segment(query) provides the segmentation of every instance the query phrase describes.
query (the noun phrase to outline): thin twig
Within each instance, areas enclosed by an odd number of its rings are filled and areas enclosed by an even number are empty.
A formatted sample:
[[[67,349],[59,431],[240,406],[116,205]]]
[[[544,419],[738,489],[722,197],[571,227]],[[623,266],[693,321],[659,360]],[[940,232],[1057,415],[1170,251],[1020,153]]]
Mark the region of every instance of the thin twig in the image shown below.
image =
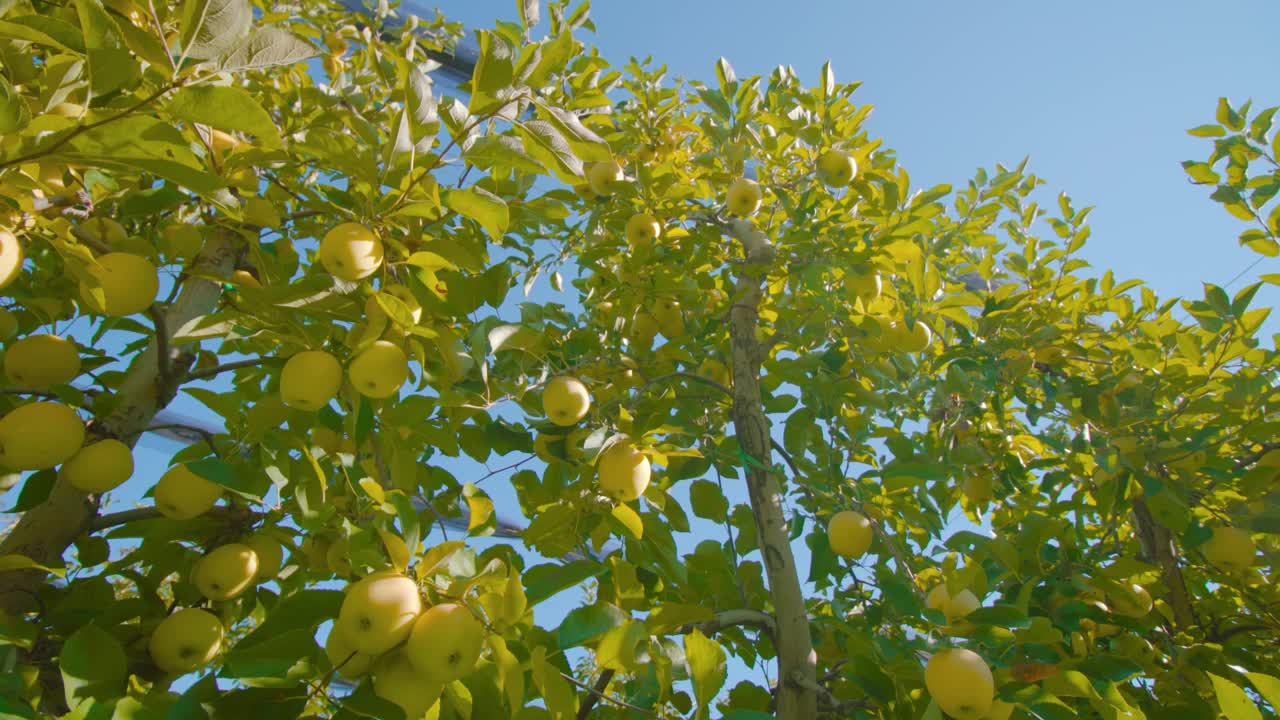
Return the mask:
[[[657,377],[646,381],[646,386],[658,384],[664,381],[680,377],[686,378],[709,386],[718,390],[731,399],[733,394],[731,389],[715,381],[697,374],[688,372],[678,371]]]
[[[257,358],[227,363],[210,368],[193,371],[187,374],[187,380],[205,380],[210,379],[222,373],[250,367],[254,367],[274,362],[278,360],[277,358],[265,357]]]
[[[581,682],[569,674],[561,672],[560,675],[565,679],[574,685],[596,696],[605,701],[620,707],[640,713],[646,717],[659,718],[657,714],[649,710],[633,705],[609,695],[598,691],[591,686]]]

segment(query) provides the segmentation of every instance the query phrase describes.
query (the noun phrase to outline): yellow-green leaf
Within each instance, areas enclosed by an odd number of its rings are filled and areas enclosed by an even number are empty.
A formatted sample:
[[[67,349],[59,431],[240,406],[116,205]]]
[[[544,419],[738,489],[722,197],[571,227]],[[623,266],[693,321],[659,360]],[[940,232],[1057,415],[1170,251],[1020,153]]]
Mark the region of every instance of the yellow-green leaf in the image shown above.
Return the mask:
[[[628,621],[605,632],[598,642],[596,650],[596,662],[601,667],[629,673],[638,670],[636,654],[637,645],[648,637],[648,633],[643,623],[635,621]]]
[[[1228,720],[1262,720],[1262,716],[1256,705],[1239,686],[1227,679],[1212,673],[1208,673],[1215,690],[1221,710]]]
[[[4,572],[20,570],[37,569],[60,576],[64,573],[60,570],[51,568],[39,564],[24,555],[16,554],[7,554],[0,557],[0,572]]]
[[[708,638],[696,629],[684,637],[684,648],[695,695],[699,709],[699,717],[706,717],[707,708],[723,686],[727,676],[726,655],[724,650],[715,640]]]
[[[571,685],[562,677],[558,668],[546,660],[546,647],[538,646],[533,649],[531,659],[531,668],[534,680],[542,695],[546,707],[550,712],[554,720],[574,720],[578,707],[578,699]]]
[[[1280,680],[1273,676],[1261,673],[1253,672],[1249,672],[1245,674],[1259,693],[1273,709],[1280,709]]]
[[[709,621],[715,617],[712,609],[701,605],[674,603],[666,603],[655,608],[647,618],[646,623],[651,631],[658,634],[676,629],[690,623]]]
[[[612,517],[620,523],[634,538],[638,540],[643,538],[643,523],[638,513],[627,505],[615,505],[612,510]]]

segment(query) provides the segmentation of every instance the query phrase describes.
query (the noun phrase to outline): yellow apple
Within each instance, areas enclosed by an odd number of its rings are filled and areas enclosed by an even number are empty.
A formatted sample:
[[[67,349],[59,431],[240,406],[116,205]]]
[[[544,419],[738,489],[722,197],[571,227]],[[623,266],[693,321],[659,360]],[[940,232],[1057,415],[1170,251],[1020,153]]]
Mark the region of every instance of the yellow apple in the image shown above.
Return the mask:
[[[575,377],[559,376],[549,381],[544,389],[542,399],[544,412],[551,421],[557,425],[564,426],[574,425],[585,417],[591,405],[591,396],[585,385]]]
[[[340,33],[336,31],[331,31],[325,34],[323,40],[331,55],[335,55],[340,56],[346,52],[347,48],[347,43]]]
[[[348,369],[348,377],[353,387],[364,396],[377,399],[387,398],[397,393],[409,375],[408,359],[403,351],[398,345],[386,340],[378,340],[360,353],[351,362]]]
[[[644,491],[650,482],[651,466],[649,459],[633,445],[629,439],[624,439],[612,445],[602,452],[597,459],[598,479],[604,495],[621,502],[630,502],[636,500]]]
[[[232,272],[227,281],[231,284],[240,287],[247,287],[257,289],[262,289],[263,285],[253,273],[245,269],[237,269]]]
[[[337,394],[342,384],[343,370],[337,359],[329,353],[321,350],[308,350],[294,354],[286,363],[281,373],[280,386],[281,401],[290,407],[308,411],[316,411],[327,405]]]
[[[941,612],[945,617],[949,614],[951,599],[945,580],[932,588],[926,597],[926,607]]]
[[[372,667],[373,687],[376,695],[401,707],[405,714],[407,720],[421,720],[438,700],[443,690],[443,686],[419,674],[402,651],[385,654]]]
[[[192,575],[193,584],[210,601],[225,601],[237,597],[254,585],[259,567],[259,561],[256,552],[246,544],[232,543],[220,546],[199,560],[195,566]]]
[[[92,310],[113,317],[126,316],[144,311],[152,304],[159,289],[158,273],[156,267],[147,259],[138,255],[113,251],[98,258],[96,264],[89,266],[87,270],[100,286],[106,302],[100,306],[89,290],[89,285],[81,285],[81,297]]]
[[[1112,610],[1117,614],[1134,618],[1143,618],[1153,610],[1153,600],[1150,594],[1143,586],[1132,583],[1124,587],[1118,592],[1110,596]]]
[[[43,389],[68,383],[80,373],[81,363],[78,347],[74,341],[50,334],[40,334],[25,337],[13,343],[4,355],[4,369],[7,376],[19,387],[26,389]]]
[[[997,699],[993,701],[991,708],[983,720],[1009,720],[1015,708],[1015,705]]]
[[[1209,562],[1225,572],[1232,573],[1241,573],[1255,562],[1256,547],[1247,530],[1235,527],[1215,527],[1212,536],[1201,548],[1204,555]]]
[[[947,617],[949,622],[953,622],[962,619],[981,607],[980,601],[972,591],[966,588],[957,593],[951,597],[947,609],[944,613]]]
[[[13,233],[6,229],[0,227],[0,288],[8,286],[18,275],[24,262],[24,254],[21,243]]]
[[[747,217],[756,213],[760,207],[763,195],[759,184],[753,180],[746,178],[738,178],[732,183],[727,192],[726,199],[726,206],[729,212],[740,217]]]
[[[992,500],[994,496],[994,479],[989,475],[979,470],[977,474],[966,475],[961,484],[961,491],[972,503],[983,503]]]
[[[283,545],[269,535],[259,533],[250,536],[243,540],[243,544],[253,550],[257,557],[258,563],[255,582],[263,582],[275,578],[279,573],[283,565]]]
[[[683,337],[685,333],[685,325],[680,303],[671,299],[664,299],[655,303],[651,312],[661,333],[669,339],[677,339]]]
[[[220,620],[214,615],[201,609],[185,608],[177,611],[163,620],[154,630],[149,641],[149,652],[157,667],[169,674],[180,675],[195,671],[209,664],[220,651],[225,635],[225,630]]]
[[[402,643],[408,638],[416,619],[422,611],[422,600],[417,584],[407,576],[391,571],[381,571],[365,577],[348,587],[335,626],[343,633],[356,651],[371,655],[379,655]]]
[[[244,205],[243,216],[246,224],[259,227],[278,228],[281,224],[281,218],[279,212],[271,201],[263,197],[255,196],[247,199]]]
[[[60,467],[59,475],[77,489],[86,493],[103,493],[118,487],[130,478],[135,470],[131,447],[120,441],[110,437],[90,444],[83,447]]]
[[[649,312],[641,310],[635,316],[632,324],[631,339],[639,348],[646,349],[650,348],[659,331],[659,327],[655,318]]]
[[[165,516],[172,519],[188,520],[200,516],[213,508],[223,493],[222,487],[194,473],[184,463],[171,468],[163,474],[153,490],[153,498],[156,508]]]
[[[873,528],[868,518],[863,514],[850,510],[845,510],[835,514],[830,518],[827,529],[829,545],[836,554],[849,558],[859,558],[868,551],[873,539]]]
[[[0,307],[0,342],[7,341],[16,335],[19,325],[17,317],[13,313],[6,309]]]
[[[325,646],[326,656],[338,675],[350,679],[356,679],[368,674],[377,657],[361,653],[354,649],[336,625],[330,631]]]
[[[931,697],[940,709],[955,720],[981,720],[991,709],[994,699],[994,678],[988,665],[978,654],[966,649],[948,648],[937,651],[927,662],[925,672],[925,683]]]
[[[817,160],[817,175],[822,182],[829,187],[836,188],[847,187],[856,173],[856,163],[850,154],[840,150],[832,149],[823,153]]]
[[[590,189],[599,196],[608,196],[614,194],[616,184],[624,180],[623,168],[612,160],[593,163],[587,167],[587,179]]]
[[[67,461],[79,451],[85,438],[84,424],[72,408],[61,403],[40,401],[19,406],[0,419],[0,466],[9,470],[37,470],[49,468]]]
[[[882,292],[882,279],[879,273],[872,271],[863,272],[853,271],[844,277],[844,284],[847,291],[855,297],[861,299],[865,305],[880,296]]]
[[[370,276],[380,268],[384,259],[384,251],[382,242],[372,230],[360,224],[347,222],[340,224],[327,232],[321,241],[318,252],[321,263],[330,274],[342,280],[353,282]]]
[[[421,614],[415,622],[405,648],[405,654],[418,673],[434,683],[446,684],[464,677],[472,671],[480,657],[484,641],[484,627],[464,605],[445,603],[430,608]]]
[[[652,242],[658,238],[661,232],[661,226],[659,222],[653,215],[646,213],[632,215],[626,225],[625,235],[629,243],[633,245],[642,245]]]
[[[122,225],[113,219],[104,217],[93,217],[81,224],[80,229],[99,243],[108,247],[117,245],[128,239],[128,233]]]

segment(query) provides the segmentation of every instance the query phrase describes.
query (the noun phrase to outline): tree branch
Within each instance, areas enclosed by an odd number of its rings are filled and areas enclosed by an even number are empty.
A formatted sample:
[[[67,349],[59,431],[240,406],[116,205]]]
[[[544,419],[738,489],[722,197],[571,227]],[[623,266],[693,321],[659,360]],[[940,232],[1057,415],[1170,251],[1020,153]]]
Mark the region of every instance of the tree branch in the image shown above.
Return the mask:
[[[649,710],[633,705],[597,690],[593,687],[581,682],[569,674],[561,672],[560,675],[570,683],[605,701],[620,707],[637,712],[647,717],[658,718],[657,714]]]
[[[89,525],[89,531],[99,531],[135,522],[164,518],[164,514],[154,507],[145,507],[112,513],[95,517]],[[257,521],[259,514],[228,507],[215,507],[201,517],[219,520],[234,520],[241,519]]]
[[[186,379],[190,381],[207,380],[223,373],[245,368],[254,367],[277,362],[279,358],[265,357],[249,359],[222,364],[214,367],[191,371],[186,375]]]
[[[689,379],[709,386],[718,390],[729,398],[733,398],[733,393],[731,389],[715,381],[697,374],[688,372],[677,371],[650,379],[645,382],[646,386],[658,384],[664,381],[681,377]]]
[[[749,609],[735,609],[716,613],[713,619],[705,621],[686,624],[678,630],[680,634],[686,634],[695,629],[709,636],[729,627],[740,626],[753,626],[765,631],[772,637],[776,639],[777,629],[775,618],[770,614],[759,610]]]
[[[595,705],[599,698],[603,696],[605,690],[615,674],[615,670],[611,669],[605,669],[599,676],[594,687],[580,707],[575,720],[587,720],[591,710]]]

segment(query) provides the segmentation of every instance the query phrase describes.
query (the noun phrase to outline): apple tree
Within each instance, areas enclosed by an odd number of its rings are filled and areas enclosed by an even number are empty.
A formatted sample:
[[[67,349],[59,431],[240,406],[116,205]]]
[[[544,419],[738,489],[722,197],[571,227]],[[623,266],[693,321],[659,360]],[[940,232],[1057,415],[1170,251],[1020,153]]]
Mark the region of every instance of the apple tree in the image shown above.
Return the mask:
[[[1092,229],[1066,194],[1045,205],[1026,163],[982,170],[960,186],[915,187],[891,150],[863,127],[871,110],[826,65],[809,82],[790,67],[743,79],[722,59],[708,82],[672,80],[650,61],[612,65],[587,44],[588,3],[520,1],[518,18],[477,33],[475,67],[457,92],[440,92],[430,73],[454,50],[462,29],[443,18],[413,18],[386,3],[358,17],[333,0],[288,5],[246,0],[0,1],[0,333],[5,337],[0,462],[20,486],[0,554],[0,714],[20,718],[712,718],[1257,718],[1280,710],[1274,490],[1280,464],[1273,413],[1276,354],[1259,335],[1269,309],[1250,306],[1268,276],[1233,295],[1213,284],[1196,300],[1162,299],[1141,282],[1092,272],[1080,255]],[[1221,102],[1214,122],[1191,131],[1214,142],[1211,156],[1183,168],[1243,223],[1239,242],[1268,257],[1280,253],[1280,144],[1268,111]],[[225,426],[176,453],[137,508],[108,513],[108,500],[136,485],[133,445],[175,402],[199,402]],[[583,586],[581,602],[552,618],[549,599]],[[494,508],[508,497],[527,525],[500,524]]]

